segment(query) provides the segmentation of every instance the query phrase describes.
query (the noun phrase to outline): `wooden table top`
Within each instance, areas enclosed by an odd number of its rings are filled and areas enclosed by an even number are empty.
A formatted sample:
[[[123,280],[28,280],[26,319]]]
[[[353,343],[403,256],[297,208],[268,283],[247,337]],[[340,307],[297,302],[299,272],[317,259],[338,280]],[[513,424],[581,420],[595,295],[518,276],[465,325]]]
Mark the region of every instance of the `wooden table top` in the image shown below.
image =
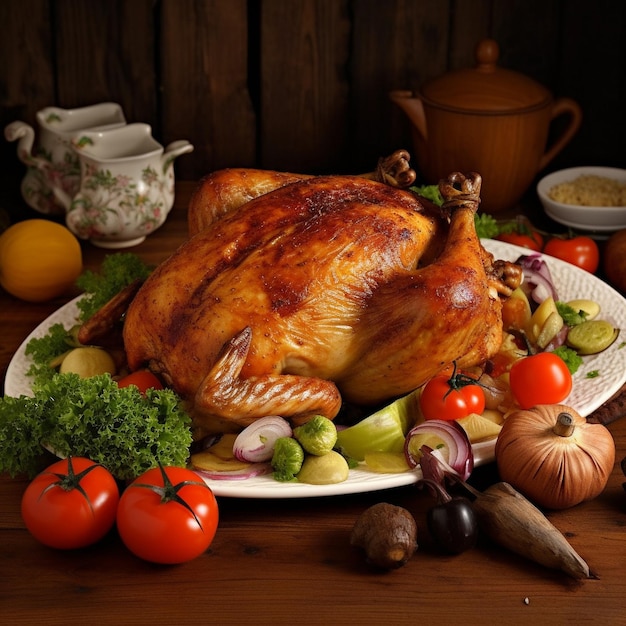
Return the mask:
[[[604,492],[596,500],[548,516],[598,576],[580,583],[510,553],[481,538],[476,548],[459,556],[442,556],[425,542],[405,568],[384,574],[366,567],[362,553],[349,545],[350,532],[358,515],[374,502],[387,501],[410,509],[422,529],[428,498],[411,486],[368,494],[309,499],[261,500],[219,498],[220,524],[212,546],[203,556],[180,566],[157,566],[137,559],[125,549],[115,531],[93,547],[76,551],[60,552],[39,545],[26,530],[20,516],[20,499],[27,481],[0,476],[0,622],[8,624],[63,624],[72,623],[158,624],[209,623],[220,624],[409,623],[436,624],[556,624],[594,622],[605,624],[626,624],[626,497],[619,462],[626,454],[626,419],[608,425],[617,443],[616,465]],[[0,376],[3,381],[10,358],[31,330],[72,296],[44,304],[27,304],[0,292]],[[166,258],[186,237],[186,207],[194,184],[179,182],[175,207],[165,225],[132,251],[153,263]],[[476,469],[473,480],[479,488],[498,479],[493,464]],[[84,247],[85,266],[96,270],[106,252],[87,243]]]

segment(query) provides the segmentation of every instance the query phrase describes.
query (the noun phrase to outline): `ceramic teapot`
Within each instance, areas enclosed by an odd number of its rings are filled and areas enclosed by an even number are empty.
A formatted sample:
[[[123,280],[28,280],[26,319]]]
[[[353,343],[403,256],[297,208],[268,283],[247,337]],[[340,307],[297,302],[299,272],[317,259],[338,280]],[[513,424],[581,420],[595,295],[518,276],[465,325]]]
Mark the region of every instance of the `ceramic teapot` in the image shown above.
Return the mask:
[[[392,91],[389,98],[407,114],[412,126],[412,136],[419,169],[428,183],[434,184],[454,171],[477,172],[482,175],[481,210],[488,213],[497,213],[514,207],[531,184],[535,176],[565,147],[580,127],[582,114],[579,104],[568,98],[554,99],[546,88],[523,74],[498,67],[499,47],[495,40],[485,39],[478,44],[476,50],[476,64],[474,68],[454,71],[424,84],[418,94],[403,90]],[[561,115],[566,121],[559,135],[547,146],[550,127],[553,120]]]
[[[46,214],[63,214],[66,210],[57,200],[53,192],[53,187],[58,187],[71,196],[77,194],[80,184],[80,168],[79,159],[71,147],[71,138],[80,130],[103,130],[120,127],[126,123],[123,111],[118,104],[106,102],[80,108],[64,109],[57,107],[47,107],[39,111],[36,116],[39,129],[37,146],[33,149],[35,141],[35,131],[33,127],[21,121],[15,121],[5,127],[5,138],[9,141],[18,141],[17,151],[18,157],[28,168],[21,184],[21,193],[26,203],[38,212]]]
[[[84,131],[74,136],[71,145],[80,163],[81,176],[79,190],[73,197],[60,187],[52,187],[57,202],[66,210],[66,223],[69,229],[80,238],[89,240],[95,245],[107,248],[123,248],[139,244],[152,232],[161,226],[165,221],[174,201],[174,174],[173,161],[177,156],[193,151],[193,146],[186,140],[175,141],[165,148],[152,137],[149,124],[135,123],[118,128],[100,131]]]

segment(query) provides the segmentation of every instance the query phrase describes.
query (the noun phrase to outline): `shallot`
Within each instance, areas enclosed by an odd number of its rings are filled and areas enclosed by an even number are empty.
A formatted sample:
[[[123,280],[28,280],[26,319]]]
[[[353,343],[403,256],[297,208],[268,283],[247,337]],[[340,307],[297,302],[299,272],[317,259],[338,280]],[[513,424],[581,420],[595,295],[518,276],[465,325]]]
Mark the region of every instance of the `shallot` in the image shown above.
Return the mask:
[[[237,437],[233,445],[233,453],[236,458],[241,461],[255,463],[270,461],[273,455],[275,441],[282,437],[291,437],[293,433],[289,422],[280,416],[267,416],[257,420],[245,428]]]

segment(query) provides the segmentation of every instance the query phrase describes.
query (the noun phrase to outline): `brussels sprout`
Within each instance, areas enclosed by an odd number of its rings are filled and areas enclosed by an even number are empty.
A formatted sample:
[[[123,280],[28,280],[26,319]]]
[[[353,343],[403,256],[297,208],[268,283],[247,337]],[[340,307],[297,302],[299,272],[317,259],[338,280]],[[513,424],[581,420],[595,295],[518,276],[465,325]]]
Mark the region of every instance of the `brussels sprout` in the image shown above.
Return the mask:
[[[295,428],[293,432],[294,436],[306,452],[318,456],[325,455],[333,449],[337,440],[337,429],[333,422],[324,416],[318,415],[306,423]]]
[[[273,476],[277,481],[286,482],[293,480],[300,470],[304,460],[304,452],[300,444],[294,439],[290,437],[281,437],[276,440],[271,465],[274,471]]]

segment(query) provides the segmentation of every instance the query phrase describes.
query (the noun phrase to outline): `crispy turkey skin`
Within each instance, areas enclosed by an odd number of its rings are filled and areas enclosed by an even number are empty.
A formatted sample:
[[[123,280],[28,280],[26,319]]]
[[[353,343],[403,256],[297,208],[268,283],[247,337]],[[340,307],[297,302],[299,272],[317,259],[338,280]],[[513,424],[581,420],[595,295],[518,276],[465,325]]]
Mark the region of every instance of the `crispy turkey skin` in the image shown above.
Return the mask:
[[[474,215],[478,202],[465,193],[442,210],[411,193],[356,176],[328,176],[267,183],[269,192],[243,194],[243,204],[234,203],[224,208],[216,195],[202,195],[208,217],[196,234],[155,270],[131,303],[124,324],[124,343],[131,370],[149,364],[187,401],[196,427],[204,433],[236,430],[267,414],[283,415],[298,424],[319,413],[333,419],[344,400],[361,405],[374,404],[414,390],[454,359],[460,367],[478,364],[497,352],[501,341],[501,305],[491,256],[482,247],[474,229]],[[216,173],[222,186],[229,179],[225,171]],[[195,215],[203,215],[196,202]]]

